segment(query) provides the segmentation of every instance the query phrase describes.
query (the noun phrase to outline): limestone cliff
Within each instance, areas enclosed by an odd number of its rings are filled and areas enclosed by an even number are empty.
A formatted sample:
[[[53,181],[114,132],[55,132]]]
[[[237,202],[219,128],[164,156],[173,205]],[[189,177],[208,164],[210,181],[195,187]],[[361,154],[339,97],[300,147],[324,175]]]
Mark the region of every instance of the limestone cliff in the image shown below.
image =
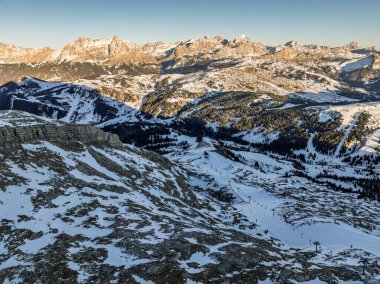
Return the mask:
[[[64,125],[48,125],[23,126],[21,127],[0,127],[0,149],[11,149],[20,148],[23,143],[30,143],[42,141],[56,142],[65,145],[71,145],[78,142],[93,145],[107,146],[119,148],[123,146],[117,135],[104,132],[94,126],[84,125],[76,125],[72,124]]]
[[[117,148],[122,148],[122,144],[117,135],[105,132],[91,125],[69,124],[54,121],[54,120],[40,118],[36,116],[20,111],[0,111],[0,150],[18,149],[22,148],[22,144],[46,141],[59,144],[63,146],[72,146],[79,143],[89,145],[110,147]]]

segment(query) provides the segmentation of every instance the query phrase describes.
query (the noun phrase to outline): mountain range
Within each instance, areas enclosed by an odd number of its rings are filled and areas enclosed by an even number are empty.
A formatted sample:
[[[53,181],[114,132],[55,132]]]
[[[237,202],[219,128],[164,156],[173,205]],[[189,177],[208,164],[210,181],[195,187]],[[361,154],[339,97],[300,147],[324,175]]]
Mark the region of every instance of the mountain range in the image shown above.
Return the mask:
[[[50,48],[23,48],[0,43],[0,239],[0,281],[15,283],[29,282],[96,283],[113,282],[130,283],[377,283],[380,279],[380,123],[380,51],[374,47],[365,48],[353,43],[340,47],[305,45],[293,41],[277,46],[266,46],[243,35],[231,40],[219,36],[174,43],[157,42],[140,45],[118,38],[94,40],[82,37],[58,50]]]
[[[174,60],[185,57],[201,58],[206,59],[233,59],[250,56],[272,56],[274,59],[288,57],[303,57],[307,55],[314,55],[315,57],[332,56],[336,56],[353,51],[360,53],[372,53],[379,54],[380,51],[374,47],[362,48],[355,42],[350,43],[341,47],[333,47],[313,45],[303,45],[295,41],[290,41],[284,44],[277,46],[267,46],[261,43],[253,41],[243,34],[233,40],[229,40],[220,36],[190,40],[182,42],[172,43],[157,42],[140,45],[129,41],[123,40],[116,35],[111,39],[93,39],[85,37],[81,37],[58,50],[49,47],[39,48],[24,48],[7,44],[0,44],[0,49],[1,53],[0,58],[0,63],[32,63],[63,62],[92,62],[110,66],[123,64],[158,64],[164,61]]]

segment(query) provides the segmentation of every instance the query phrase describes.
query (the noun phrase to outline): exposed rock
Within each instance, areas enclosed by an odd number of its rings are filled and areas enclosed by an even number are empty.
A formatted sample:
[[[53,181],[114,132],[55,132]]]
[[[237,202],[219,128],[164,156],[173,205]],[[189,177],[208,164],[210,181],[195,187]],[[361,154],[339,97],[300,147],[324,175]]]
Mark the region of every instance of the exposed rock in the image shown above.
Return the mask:
[[[48,47],[40,48],[27,48],[19,47],[12,45],[0,44],[0,62],[5,63],[40,63],[54,60],[56,54],[54,49]]]
[[[14,127],[0,127],[0,150],[7,150],[21,148],[21,144],[26,143],[33,143],[41,141],[49,141],[58,143],[64,146],[74,144],[78,142],[94,145],[98,145],[121,148],[122,144],[117,135],[104,132],[94,126],[84,125],[50,125],[46,125],[28,126],[12,128]]]

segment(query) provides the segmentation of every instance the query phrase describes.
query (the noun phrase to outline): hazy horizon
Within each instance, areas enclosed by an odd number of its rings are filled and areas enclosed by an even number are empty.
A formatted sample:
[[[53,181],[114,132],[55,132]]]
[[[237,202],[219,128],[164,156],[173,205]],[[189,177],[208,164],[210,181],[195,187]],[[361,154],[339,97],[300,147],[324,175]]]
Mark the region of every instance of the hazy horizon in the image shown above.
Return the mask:
[[[115,35],[127,40],[141,44],[158,41],[171,42],[184,41],[197,38],[219,36],[232,39],[243,33],[254,41],[273,46],[294,40],[304,44],[313,44],[333,46],[340,46],[356,41],[363,47],[380,46],[379,30],[380,26],[380,1],[372,0],[362,0],[359,5],[354,0],[317,0],[303,1],[299,0],[287,1],[274,0],[270,2],[261,0],[238,0],[234,1],[212,0],[205,1],[195,0],[190,2],[169,0],[159,1],[143,0],[138,3],[118,0],[101,1],[97,0],[73,0],[59,1],[37,0],[0,0],[0,42],[25,47],[41,47],[48,46],[58,49],[82,36],[93,38],[110,38]]]

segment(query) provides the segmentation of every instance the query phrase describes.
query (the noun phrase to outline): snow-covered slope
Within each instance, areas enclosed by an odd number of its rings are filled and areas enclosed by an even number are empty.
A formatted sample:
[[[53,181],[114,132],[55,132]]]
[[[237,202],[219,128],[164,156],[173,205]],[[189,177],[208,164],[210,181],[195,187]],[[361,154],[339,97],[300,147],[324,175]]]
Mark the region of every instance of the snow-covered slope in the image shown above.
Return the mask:
[[[346,62],[340,67],[342,67],[342,71],[346,72],[350,72],[360,69],[368,67],[372,67],[372,66],[374,62],[374,58],[373,56],[369,56],[358,60],[348,61],[350,62]]]
[[[315,249],[314,242],[319,241],[321,248],[319,254],[312,259],[320,264],[325,263],[343,264],[349,266],[361,263],[362,258],[372,259],[373,267],[379,268],[377,262],[380,256],[380,225],[378,201],[370,201],[357,198],[356,194],[332,191],[328,183],[318,183],[303,176],[299,176],[292,174],[299,168],[290,160],[286,160],[279,156],[260,153],[242,147],[238,150],[232,150],[233,156],[220,150],[219,143],[209,139],[204,139],[200,144],[185,136],[178,136],[178,141],[188,141],[190,147],[185,150],[175,150],[166,156],[195,172],[204,174],[203,179],[193,179],[192,183],[200,188],[209,188],[230,192],[234,197],[233,206],[251,221],[259,225],[253,229],[247,229],[243,231],[255,234],[261,234],[268,239],[275,238],[280,240],[281,247],[293,250],[308,251]],[[327,169],[332,170],[337,161],[329,161],[323,166],[310,165],[306,162],[304,166],[307,172],[311,174]],[[335,167],[337,175],[357,175],[351,167],[343,164],[339,167]],[[379,271],[370,275],[370,279],[375,282],[380,280]],[[237,145],[226,141],[223,147],[233,149]],[[240,157],[236,163],[236,156]],[[318,265],[312,268],[317,269]]]
[[[25,112],[13,111],[9,110],[11,111],[0,111],[0,127],[23,127],[47,124],[62,125],[61,121],[54,120],[41,116],[32,115],[32,114]]]
[[[11,109],[20,110],[55,119],[65,122],[92,124],[97,124],[116,117],[122,116],[131,121],[136,121],[137,110],[136,110],[117,100],[103,96],[95,89],[85,86],[76,85],[68,83],[54,83],[31,78],[25,78],[17,84],[12,82],[8,84],[4,85],[0,88],[1,95],[0,102],[0,109]]]
[[[170,125],[198,119],[208,128],[218,131],[224,128],[234,129],[233,135],[251,143],[268,146],[277,151],[277,142],[289,136],[298,141],[295,145],[284,146],[283,152],[307,147],[307,141],[314,132],[313,141],[318,152],[329,154],[351,154],[353,150],[357,151],[364,146],[367,140],[374,144],[375,140],[368,137],[379,127],[378,120],[377,102],[369,103],[368,98],[376,99],[362,89],[353,94],[336,90],[340,83],[332,80],[322,84],[331,84],[328,91],[322,91],[316,82],[311,84],[305,93],[296,92],[287,94],[276,86],[279,82],[266,83],[262,81],[253,81],[251,76],[238,76],[243,70],[241,66],[227,69],[189,74],[169,74],[159,77],[155,75],[143,75],[131,77],[122,75],[112,75],[102,76],[95,80],[80,80],[75,83],[51,82],[27,77],[16,83],[9,83],[0,87],[0,108],[27,111],[36,115],[71,123],[84,123],[96,125],[102,128],[114,129],[120,126],[144,123]],[[370,116],[358,126],[356,117],[363,113]],[[296,91],[303,79],[291,79]],[[355,131],[363,127],[369,130],[363,131],[352,140]],[[334,142],[323,138],[336,133]],[[221,82],[214,87],[210,82]],[[234,80],[237,76],[240,80],[238,84]]]
[[[0,247],[0,281],[13,283],[30,282],[77,282],[82,283],[94,281],[111,282],[181,281],[187,283],[225,280],[250,283],[266,279],[271,282],[300,281],[319,279],[326,281],[373,280],[379,273],[378,267],[370,268],[368,276],[361,276],[357,256],[366,255],[371,263],[378,259],[377,236],[366,243],[361,242],[369,233],[361,228],[348,230],[347,238],[356,247],[346,250],[345,243],[335,246],[322,232],[332,228],[338,233],[351,223],[342,218],[342,225],[319,226],[311,227],[321,231],[318,236],[322,246],[322,252],[314,253],[314,247],[302,237],[303,229],[294,230],[292,223],[300,223],[292,219],[286,224],[280,215],[287,213],[276,193],[270,191],[268,186],[260,188],[253,186],[255,178],[262,177],[280,165],[285,172],[290,166],[274,160],[264,162],[263,155],[256,154],[246,158],[250,161],[259,160],[260,165],[267,173],[262,173],[244,165],[231,163],[208,146],[195,147],[173,155],[172,161],[157,154],[115,141],[111,144],[100,143],[99,132],[87,132],[82,136],[87,142],[74,137],[72,131],[65,133],[67,139],[57,141],[50,131],[29,141],[27,132],[53,124],[47,120],[42,125],[37,117],[33,128],[13,124],[13,128],[24,134],[20,139],[20,146],[11,150],[0,149],[0,170],[1,180],[0,203],[1,238]],[[234,188],[238,203],[226,203],[210,198],[206,191],[210,177],[214,179],[214,191],[219,185]],[[0,117],[8,119],[0,127],[0,133],[6,133],[7,125],[13,118],[33,121],[33,117],[23,113],[3,112]],[[56,123],[54,127],[66,131],[66,124]],[[210,157],[204,158],[204,150],[210,151]],[[278,222],[271,224],[270,217]],[[202,176],[200,169],[208,174]],[[72,126],[81,130],[83,126]]]

